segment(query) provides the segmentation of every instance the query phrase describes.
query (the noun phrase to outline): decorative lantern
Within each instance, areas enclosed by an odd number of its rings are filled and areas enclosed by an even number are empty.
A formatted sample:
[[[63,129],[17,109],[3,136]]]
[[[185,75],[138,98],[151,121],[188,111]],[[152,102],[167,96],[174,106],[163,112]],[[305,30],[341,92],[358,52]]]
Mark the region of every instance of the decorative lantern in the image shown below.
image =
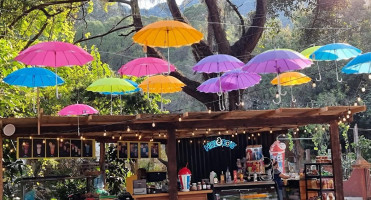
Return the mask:
[[[191,175],[191,171],[186,167],[185,167],[181,169],[180,170],[178,174],[179,179],[181,187],[181,191],[186,192],[190,191]]]

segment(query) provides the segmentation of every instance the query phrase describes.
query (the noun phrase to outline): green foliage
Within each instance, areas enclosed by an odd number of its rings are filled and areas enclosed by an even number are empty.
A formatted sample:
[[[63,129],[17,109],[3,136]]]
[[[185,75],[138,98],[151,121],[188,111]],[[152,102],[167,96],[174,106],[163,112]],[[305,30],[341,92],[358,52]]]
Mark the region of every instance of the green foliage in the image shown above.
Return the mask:
[[[367,139],[365,136],[361,135],[359,138],[359,139],[358,143],[352,143],[353,148],[358,148],[360,150],[361,154],[365,160],[366,158],[366,160],[371,163],[371,139]]]

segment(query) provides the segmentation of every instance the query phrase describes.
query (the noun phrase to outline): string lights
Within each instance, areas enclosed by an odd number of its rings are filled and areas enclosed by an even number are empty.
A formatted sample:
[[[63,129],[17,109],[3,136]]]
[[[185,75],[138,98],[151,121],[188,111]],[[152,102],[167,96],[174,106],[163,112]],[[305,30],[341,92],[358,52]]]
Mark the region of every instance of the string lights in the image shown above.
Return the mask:
[[[129,126],[128,126],[127,125],[127,130],[125,131],[130,132],[131,130]]]
[[[316,88],[316,82],[314,80],[312,83],[312,88]]]
[[[106,136],[107,134],[106,130],[104,130],[103,136]]]

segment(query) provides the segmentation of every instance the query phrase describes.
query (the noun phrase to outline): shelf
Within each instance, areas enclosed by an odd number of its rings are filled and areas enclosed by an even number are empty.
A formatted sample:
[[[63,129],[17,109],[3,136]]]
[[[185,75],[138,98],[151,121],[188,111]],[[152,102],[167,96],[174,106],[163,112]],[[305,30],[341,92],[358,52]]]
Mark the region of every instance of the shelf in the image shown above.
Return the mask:
[[[334,176],[333,175],[329,175],[323,176],[317,175],[313,176],[315,175],[309,175],[311,176],[308,175],[304,177],[306,178],[305,179],[321,178],[334,178]]]
[[[328,191],[334,191],[334,189],[309,189],[308,187],[307,191],[323,191],[321,192]]]
[[[305,165],[332,165],[332,163],[305,163]]]

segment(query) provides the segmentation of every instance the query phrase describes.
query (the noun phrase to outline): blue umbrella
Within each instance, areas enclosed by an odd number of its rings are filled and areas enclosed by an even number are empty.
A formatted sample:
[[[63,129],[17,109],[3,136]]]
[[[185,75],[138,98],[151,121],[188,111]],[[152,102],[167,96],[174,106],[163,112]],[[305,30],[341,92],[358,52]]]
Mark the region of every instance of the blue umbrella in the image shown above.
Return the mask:
[[[55,86],[56,84],[60,85],[64,83],[64,80],[53,72],[44,68],[23,68],[13,72],[3,79],[4,82],[10,85],[13,85],[29,87],[40,87]],[[57,77],[57,83],[56,80],[56,75]]]
[[[342,72],[346,74],[358,74],[367,73],[371,73],[371,52],[369,52],[358,56],[352,60],[345,66],[343,67]]]
[[[319,61],[335,61],[336,73],[337,81],[342,83],[342,79],[339,80],[337,61],[342,60],[344,60],[358,56],[362,51],[359,49],[355,47],[348,44],[342,43],[334,43],[332,44],[328,44],[321,47],[314,52],[310,55],[310,58]]]
[[[51,86],[60,85],[64,83],[64,80],[58,76],[53,72],[44,68],[23,68],[13,72],[3,79],[4,82],[10,85],[22,86],[29,87],[37,87],[37,109],[38,117],[40,112],[39,91],[39,87],[44,87]],[[40,136],[40,125],[38,121],[38,133]]]

